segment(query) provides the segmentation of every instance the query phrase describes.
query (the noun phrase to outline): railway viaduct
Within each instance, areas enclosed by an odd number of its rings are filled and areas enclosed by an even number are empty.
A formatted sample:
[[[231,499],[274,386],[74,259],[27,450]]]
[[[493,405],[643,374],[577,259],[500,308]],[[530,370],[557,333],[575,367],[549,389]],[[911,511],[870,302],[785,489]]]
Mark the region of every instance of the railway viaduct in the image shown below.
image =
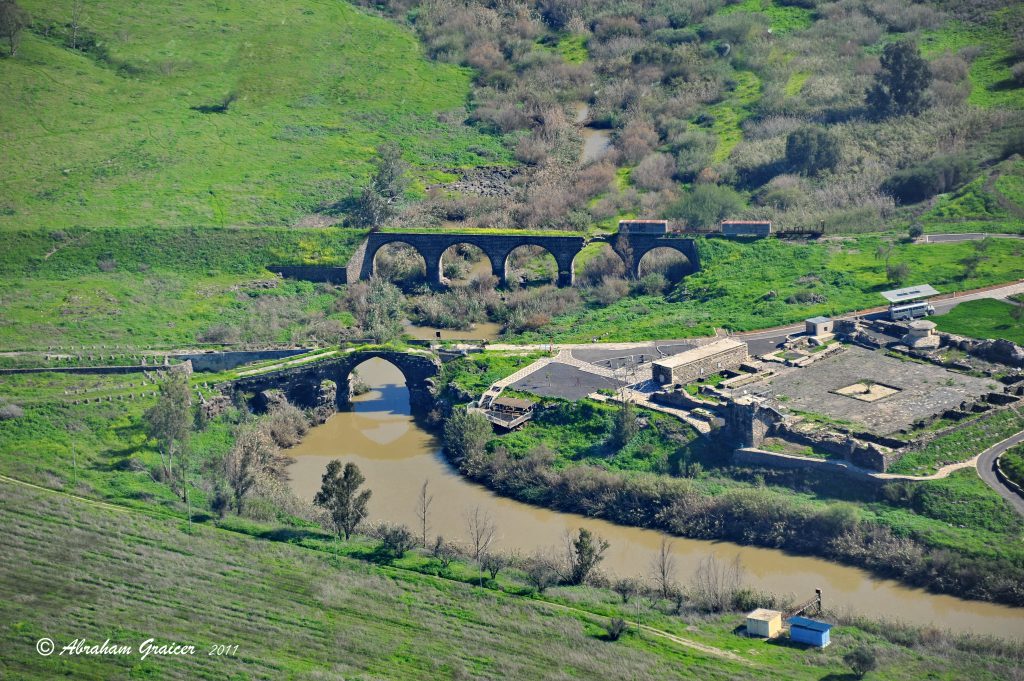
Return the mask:
[[[452,246],[467,244],[478,247],[489,258],[492,273],[503,284],[507,282],[509,254],[521,246],[540,246],[554,257],[558,267],[558,286],[572,286],[574,279],[574,260],[587,243],[606,242],[622,257],[631,275],[637,276],[643,255],[657,248],[670,248],[684,255],[691,263],[691,273],[699,269],[699,259],[694,240],[671,235],[617,234],[607,238],[588,240],[581,236],[467,233],[447,232],[373,232],[361,245],[348,264],[346,280],[350,282],[371,277],[374,271],[374,259],[381,248],[389,244],[399,243],[408,245],[417,251],[425,260],[427,280],[432,284],[445,285],[441,257]]]

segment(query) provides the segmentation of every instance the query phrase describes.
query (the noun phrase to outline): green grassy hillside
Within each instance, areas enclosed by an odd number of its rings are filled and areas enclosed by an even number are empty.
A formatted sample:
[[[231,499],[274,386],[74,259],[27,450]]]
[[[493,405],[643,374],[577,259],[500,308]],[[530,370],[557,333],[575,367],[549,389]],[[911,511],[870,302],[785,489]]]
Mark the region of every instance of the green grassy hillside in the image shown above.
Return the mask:
[[[335,286],[277,280],[265,268],[269,265],[344,265],[365,233],[353,229],[245,228],[148,228],[143,230],[128,227],[119,229],[21,230],[9,231],[10,245],[0,253],[0,270],[10,275],[0,280],[0,347],[8,350],[76,345],[190,345],[207,337],[203,333],[219,325],[232,324],[239,337],[212,340],[275,342],[307,342],[310,336],[300,329],[322,328],[311,335],[323,337],[329,323],[332,342],[337,339],[338,329],[349,321],[346,313],[332,312]]]
[[[181,518],[161,517],[0,480],[0,518],[7,530],[5,561],[0,563],[1,673],[5,679],[72,677],[78,679],[136,678],[353,679],[512,679],[579,678],[679,679],[847,678],[843,655],[861,645],[875,651],[881,665],[871,678],[892,680],[981,678],[1012,679],[1018,654],[1005,645],[935,634],[929,643],[909,630],[869,623],[835,627],[832,646],[821,651],[738,636],[733,629],[742,621],[740,613],[679,617],[642,603],[645,633],[628,630],[618,642],[605,641],[602,625],[611,616],[635,616],[634,604],[623,606],[611,591],[582,587],[549,589],[544,599],[531,598],[521,582],[506,576],[482,589],[466,584],[473,573],[457,562],[437,577],[436,561],[410,555],[391,566],[365,562],[373,547],[360,538],[342,546],[342,556],[315,531],[258,532],[267,538],[290,537],[309,546],[315,537],[330,553],[197,523],[190,535]],[[44,636],[56,642],[58,650],[77,638],[136,647],[145,639],[196,646],[195,656],[40,656],[35,643]],[[210,655],[216,644],[238,647],[226,654]]]
[[[5,170],[0,185],[0,227],[292,224],[322,205],[341,201],[368,173],[375,146],[387,140],[398,141],[407,159],[424,170],[505,158],[494,140],[461,125],[461,114],[441,121],[439,112],[461,110],[466,101],[470,78],[467,69],[425,61],[414,35],[383,19],[368,16],[343,2],[255,1],[140,3],[124,1],[82,4],[77,40],[72,34],[73,0],[25,0],[35,25],[26,33],[17,58],[0,60],[0,88],[5,94],[0,126],[0,162]]]

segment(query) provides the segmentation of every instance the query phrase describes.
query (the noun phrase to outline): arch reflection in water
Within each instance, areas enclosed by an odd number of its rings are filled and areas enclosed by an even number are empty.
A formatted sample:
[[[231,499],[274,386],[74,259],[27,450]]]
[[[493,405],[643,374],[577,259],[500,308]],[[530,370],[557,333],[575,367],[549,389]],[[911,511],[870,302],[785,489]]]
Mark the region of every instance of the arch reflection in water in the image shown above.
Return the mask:
[[[312,429],[304,441],[292,449],[291,486],[302,498],[313,499],[327,463],[334,458],[355,462],[367,478],[366,486],[374,492],[370,502],[371,520],[416,525],[416,497],[424,480],[429,480],[434,502],[431,508],[430,533],[457,540],[467,537],[466,513],[479,505],[497,521],[499,548],[529,553],[539,548],[561,546],[566,533],[584,526],[612,543],[602,567],[612,574],[647,577],[663,536],[659,532],[615,525],[600,520],[546,510],[503,498],[460,477],[441,457],[439,440],[416,425],[409,413],[408,396],[401,373],[385,361],[376,358],[359,366],[360,377],[374,389],[355,398],[353,411],[336,414],[325,425]],[[801,598],[809,597],[815,588],[823,588],[826,607],[925,625],[1024,639],[1024,609],[974,602],[903,587],[893,581],[872,579],[866,572],[814,558],[791,556],[779,551],[714,542],[672,538],[681,581],[689,580],[701,559],[712,554],[725,561],[739,554],[748,586]]]

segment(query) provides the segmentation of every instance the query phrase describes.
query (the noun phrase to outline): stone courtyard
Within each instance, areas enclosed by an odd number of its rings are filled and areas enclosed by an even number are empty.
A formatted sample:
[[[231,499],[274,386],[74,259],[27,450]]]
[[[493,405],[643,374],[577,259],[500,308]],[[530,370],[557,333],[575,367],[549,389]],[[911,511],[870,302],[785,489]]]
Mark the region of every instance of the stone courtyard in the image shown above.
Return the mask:
[[[915,422],[957,407],[964,402],[974,402],[978,397],[1001,388],[991,379],[983,379],[952,372],[937,366],[902,360],[856,346],[848,346],[843,352],[806,367],[785,372],[769,380],[770,393],[791,409],[824,415],[833,420],[851,422],[873,433],[885,435],[910,427]],[[872,401],[867,401],[836,392],[864,382],[887,386],[897,390]]]

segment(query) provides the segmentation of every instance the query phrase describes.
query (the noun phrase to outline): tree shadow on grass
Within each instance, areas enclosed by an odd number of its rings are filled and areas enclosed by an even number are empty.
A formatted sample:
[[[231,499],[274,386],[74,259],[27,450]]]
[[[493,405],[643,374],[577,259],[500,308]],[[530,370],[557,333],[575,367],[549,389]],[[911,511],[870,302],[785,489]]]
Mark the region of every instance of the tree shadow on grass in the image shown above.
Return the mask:
[[[322,539],[324,533],[304,528],[300,528],[282,527],[283,528],[275,528],[261,531],[254,534],[258,538],[281,542],[293,543],[297,543],[307,539]]]
[[[862,677],[852,673],[841,673],[843,674],[830,673],[823,677],[822,677],[820,681],[859,681]]]

